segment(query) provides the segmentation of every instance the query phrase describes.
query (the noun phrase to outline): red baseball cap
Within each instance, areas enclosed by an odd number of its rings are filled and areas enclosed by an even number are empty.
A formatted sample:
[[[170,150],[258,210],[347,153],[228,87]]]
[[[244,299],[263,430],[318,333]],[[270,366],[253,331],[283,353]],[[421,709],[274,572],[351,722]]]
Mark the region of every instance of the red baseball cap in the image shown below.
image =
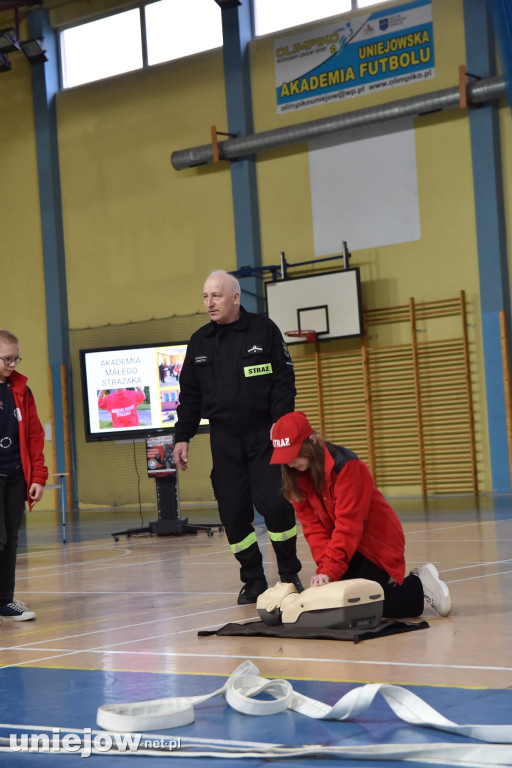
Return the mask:
[[[299,411],[295,411],[284,415],[274,425],[272,429],[272,441],[274,448],[270,464],[282,464],[292,462],[297,457],[300,452],[303,442],[313,434],[313,430],[305,414]]]

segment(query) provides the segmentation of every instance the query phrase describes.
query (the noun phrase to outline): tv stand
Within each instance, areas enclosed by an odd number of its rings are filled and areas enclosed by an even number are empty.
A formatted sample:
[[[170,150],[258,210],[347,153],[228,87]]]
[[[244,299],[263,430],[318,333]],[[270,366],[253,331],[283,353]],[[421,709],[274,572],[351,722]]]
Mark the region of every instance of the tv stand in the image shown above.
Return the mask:
[[[115,542],[119,541],[120,536],[128,537],[145,534],[162,536],[171,535],[179,536],[189,534],[196,534],[200,531],[205,531],[208,536],[213,536],[215,527],[220,534],[224,529],[221,524],[194,524],[188,523],[188,518],[179,516],[179,501],[177,475],[176,471],[161,478],[156,476],[157,509],[158,519],[150,522],[148,526],[144,527],[113,532],[111,534]]]

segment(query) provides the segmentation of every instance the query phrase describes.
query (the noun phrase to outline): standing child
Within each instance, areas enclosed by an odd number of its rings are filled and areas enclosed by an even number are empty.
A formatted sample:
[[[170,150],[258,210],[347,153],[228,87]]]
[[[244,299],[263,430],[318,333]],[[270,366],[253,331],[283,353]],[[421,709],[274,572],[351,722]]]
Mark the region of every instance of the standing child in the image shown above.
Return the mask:
[[[368,468],[353,452],[343,447],[325,442],[315,434],[305,414],[301,412],[291,412],[278,419],[272,429],[273,452],[271,463],[282,465],[283,493],[292,503],[317,567],[310,581],[312,587],[343,579],[362,578],[378,582],[384,590],[383,616],[394,618],[420,616],[426,603],[439,615],[447,616],[452,608],[448,587],[439,577],[438,571],[432,563],[418,567],[405,576],[405,540],[401,524],[395,512],[376,488]]]
[[[44,461],[44,431],[39,420],[33,395],[27,384],[27,378],[14,369],[20,363],[18,338],[9,331],[0,328],[0,617],[11,618],[18,621],[34,619],[36,615],[21,602],[14,599],[15,575],[18,534],[27,500],[30,508],[41,499],[48,474]]]

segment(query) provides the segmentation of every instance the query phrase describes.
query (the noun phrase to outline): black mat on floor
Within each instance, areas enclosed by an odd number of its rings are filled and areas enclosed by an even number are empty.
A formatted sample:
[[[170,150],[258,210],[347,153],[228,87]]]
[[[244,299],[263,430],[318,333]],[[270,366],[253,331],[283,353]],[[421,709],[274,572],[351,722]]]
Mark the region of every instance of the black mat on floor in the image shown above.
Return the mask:
[[[248,622],[244,624],[229,623],[217,630],[208,631],[204,630],[198,632],[198,636],[233,636],[237,635],[288,638],[311,639],[323,639],[349,641],[356,643],[364,640],[428,628],[429,624],[425,621],[417,622],[410,622],[402,620],[382,620],[373,628],[349,629],[338,629],[311,627],[299,627],[289,624],[283,624],[275,626],[269,626],[260,621]]]

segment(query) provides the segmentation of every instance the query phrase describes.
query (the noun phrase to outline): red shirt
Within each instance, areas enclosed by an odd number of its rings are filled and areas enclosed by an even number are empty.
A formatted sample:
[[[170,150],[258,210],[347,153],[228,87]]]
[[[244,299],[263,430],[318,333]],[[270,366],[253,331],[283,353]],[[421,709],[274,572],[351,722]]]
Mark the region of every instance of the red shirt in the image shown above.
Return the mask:
[[[145,398],[145,394],[135,390],[121,390],[113,392],[98,400],[98,406],[109,411],[112,417],[112,427],[122,427],[139,426],[139,419],[137,411],[137,407]]]
[[[305,499],[293,504],[319,573],[325,573],[333,582],[342,578],[356,550],[380,568],[387,572],[395,581],[402,584],[405,574],[405,540],[401,524],[395,512],[375,487],[368,467],[354,454],[339,446],[328,444],[324,446],[325,458],[325,479],[321,497],[315,492],[307,471],[298,474],[298,485]]]

